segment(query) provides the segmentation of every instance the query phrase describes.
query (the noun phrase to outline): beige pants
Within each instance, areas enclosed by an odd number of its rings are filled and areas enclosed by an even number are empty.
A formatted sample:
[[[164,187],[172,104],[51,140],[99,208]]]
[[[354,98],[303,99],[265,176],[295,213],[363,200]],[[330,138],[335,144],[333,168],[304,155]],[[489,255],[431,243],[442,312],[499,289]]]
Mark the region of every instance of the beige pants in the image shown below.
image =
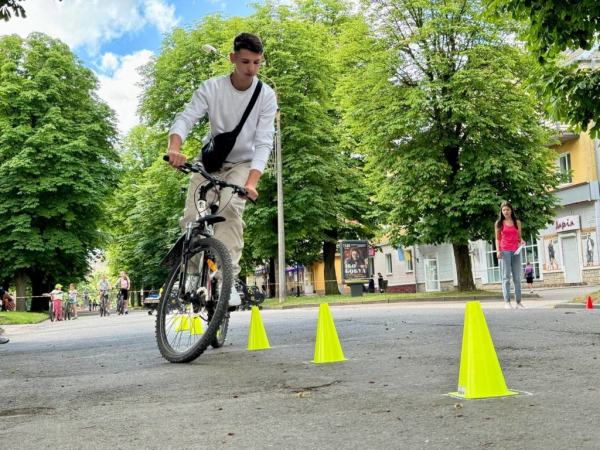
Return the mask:
[[[225,245],[229,251],[233,265],[233,275],[236,279],[240,271],[239,263],[244,245],[243,236],[245,225],[242,218],[245,205],[245,201],[234,195],[231,188],[221,189],[220,198],[220,206],[217,215],[224,217],[226,221],[214,225],[215,237]],[[195,222],[197,214],[197,206],[194,199],[198,199],[199,193],[197,193],[198,188],[206,179],[199,174],[193,174],[191,178],[185,206],[184,214],[179,223],[184,233],[187,222]],[[225,163],[221,171],[213,175],[215,175],[229,183],[243,187],[248,178],[251,162],[243,162],[239,163]],[[206,195],[209,206],[215,200],[215,190],[213,189]]]

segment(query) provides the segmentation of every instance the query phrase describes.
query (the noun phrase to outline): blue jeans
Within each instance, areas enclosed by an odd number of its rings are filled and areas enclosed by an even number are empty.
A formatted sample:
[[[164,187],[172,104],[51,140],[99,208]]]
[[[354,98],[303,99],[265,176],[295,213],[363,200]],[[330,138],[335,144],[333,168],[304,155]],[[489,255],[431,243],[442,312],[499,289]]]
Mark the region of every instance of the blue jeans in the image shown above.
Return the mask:
[[[510,299],[510,278],[512,273],[513,282],[515,290],[515,299],[517,303],[521,303],[521,273],[522,271],[520,254],[516,255],[514,251],[502,251],[501,265],[502,273],[502,286],[504,301],[509,303]]]

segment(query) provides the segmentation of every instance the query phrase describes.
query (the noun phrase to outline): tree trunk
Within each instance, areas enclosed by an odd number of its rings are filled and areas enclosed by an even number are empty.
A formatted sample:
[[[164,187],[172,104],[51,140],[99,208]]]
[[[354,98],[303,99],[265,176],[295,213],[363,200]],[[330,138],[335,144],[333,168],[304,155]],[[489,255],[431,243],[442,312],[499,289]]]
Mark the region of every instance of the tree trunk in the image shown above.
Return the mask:
[[[26,300],[25,296],[26,292],[26,282],[27,278],[25,270],[19,270],[16,275],[15,281],[16,283],[16,311],[22,312],[26,311]]]
[[[337,249],[337,240],[338,236],[337,229],[326,231],[327,236],[334,240],[334,242],[325,241],[323,245],[324,274],[325,284],[325,295],[340,295],[335,268],[335,257]]]
[[[271,298],[275,298],[276,296],[276,277],[275,262],[275,258],[271,257],[269,260],[268,290],[268,297]]]
[[[475,287],[472,272],[471,262],[469,252],[469,246],[466,244],[453,244],[453,248],[455,259],[458,281],[458,291],[474,291]]]
[[[31,283],[32,295],[32,299],[30,311],[33,312],[42,312],[48,310],[48,297],[42,297],[42,293],[48,293],[51,291],[49,282],[45,278],[45,274],[36,270],[29,271],[29,276]]]

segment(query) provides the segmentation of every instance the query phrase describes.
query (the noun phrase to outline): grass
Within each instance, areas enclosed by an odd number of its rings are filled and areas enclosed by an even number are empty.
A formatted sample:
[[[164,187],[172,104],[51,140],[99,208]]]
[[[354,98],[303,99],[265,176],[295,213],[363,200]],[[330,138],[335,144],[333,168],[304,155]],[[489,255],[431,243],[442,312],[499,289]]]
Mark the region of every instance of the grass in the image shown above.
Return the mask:
[[[0,325],[14,325],[31,324],[35,324],[49,319],[49,315],[46,313],[17,312],[16,312],[0,312]]]
[[[573,298],[569,303],[586,303],[588,298],[586,297],[591,296],[593,304],[594,303],[600,303],[600,290],[599,290],[584,295]]]
[[[404,299],[408,301],[412,299],[444,297],[453,297],[494,296],[502,297],[502,293],[486,291],[473,291],[469,292],[447,292],[425,293],[402,294],[396,293],[370,294],[364,293],[362,297],[353,297],[350,295],[338,295],[304,296],[298,297],[292,296],[288,296],[284,305],[291,305],[315,304],[326,303],[355,302],[382,301]],[[263,306],[276,306],[280,304],[277,298],[264,300]]]

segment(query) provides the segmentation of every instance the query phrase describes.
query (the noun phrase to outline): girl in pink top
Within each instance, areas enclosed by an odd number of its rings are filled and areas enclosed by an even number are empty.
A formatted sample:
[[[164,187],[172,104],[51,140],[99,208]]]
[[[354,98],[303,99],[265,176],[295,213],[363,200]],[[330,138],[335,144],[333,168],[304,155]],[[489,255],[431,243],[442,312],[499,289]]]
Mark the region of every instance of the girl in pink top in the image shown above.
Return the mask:
[[[516,308],[522,308],[521,297],[521,275],[522,271],[520,254],[515,254],[521,244],[525,243],[521,236],[521,223],[517,218],[513,207],[509,202],[505,202],[501,205],[500,216],[495,225],[495,230],[497,254],[502,270],[502,281],[503,295],[506,309],[513,309],[510,300],[510,278],[512,273],[513,282],[515,291]]]

